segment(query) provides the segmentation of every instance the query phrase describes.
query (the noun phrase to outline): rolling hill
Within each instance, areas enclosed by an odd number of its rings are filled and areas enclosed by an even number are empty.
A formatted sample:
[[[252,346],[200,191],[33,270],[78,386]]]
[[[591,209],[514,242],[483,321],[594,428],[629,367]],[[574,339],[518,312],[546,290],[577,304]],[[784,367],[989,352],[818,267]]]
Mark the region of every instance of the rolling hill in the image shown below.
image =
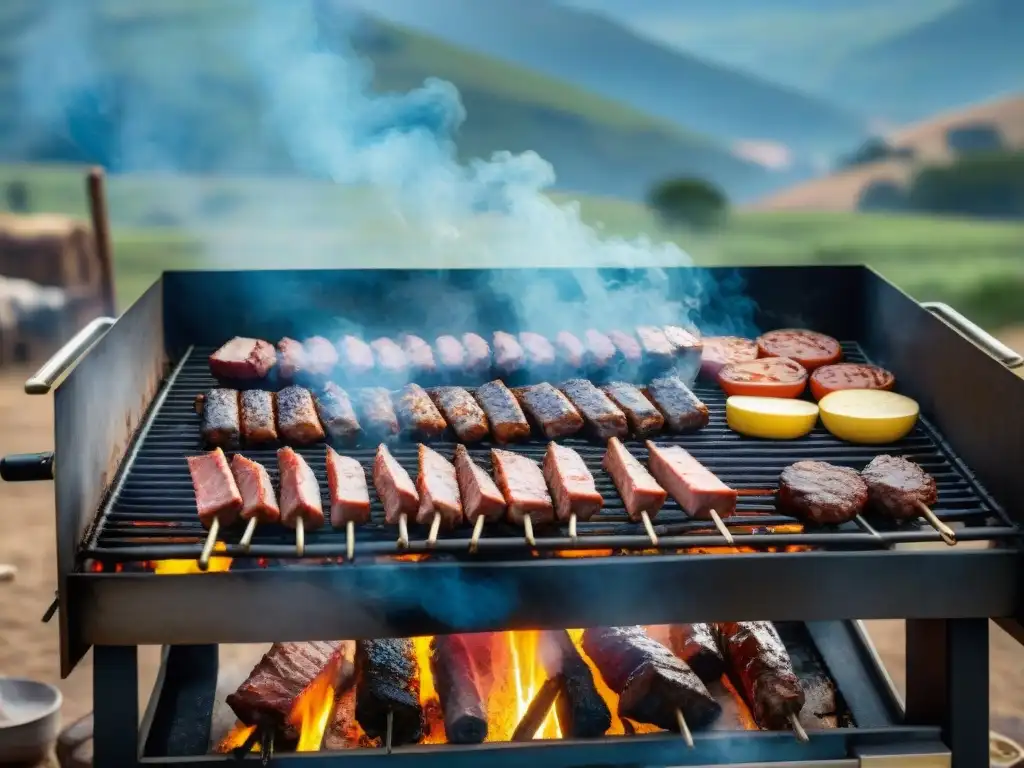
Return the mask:
[[[0,152],[9,160],[96,162],[121,170],[175,170],[199,173],[294,173],[295,151],[265,127],[268,109],[261,83],[240,51],[236,34],[250,22],[253,4],[243,0],[152,0],[144,4],[114,0],[78,5],[78,0],[63,0],[42,6],[31,0],[7,0],[0,9]],[[430,76],[454,81],[468,116],[457,137],[462,158],[486,157],[497,151],[535,150],[556,166],[559,187],[639,199],[655,180],[674,174],[699,175],[721,184],[733,198],[743,199],[779,184],[759,165],[743,160],[712,140],[554,78],[379,21],[341,19],[336,26],[334,45],[354,30],[353,47],[374,64],[373,86],[388,93],[419,87]],[[429,104],[404,127],[433,129]],[[351,119],[339,106],[339,120]]]

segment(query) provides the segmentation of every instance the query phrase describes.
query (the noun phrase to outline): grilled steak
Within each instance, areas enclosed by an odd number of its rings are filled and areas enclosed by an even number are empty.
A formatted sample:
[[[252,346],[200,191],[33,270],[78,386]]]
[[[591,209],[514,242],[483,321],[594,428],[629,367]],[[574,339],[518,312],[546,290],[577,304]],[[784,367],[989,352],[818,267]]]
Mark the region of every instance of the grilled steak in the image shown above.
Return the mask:
[[[419,507],[416,520],[421,524],[430,524],[436,512],[441,515],[442,522],[446,528],[453,528],[463,521],[463,510],[455,467],[443,455],[420,443],[418,455],[419,469],[416,486],[419,496]]]
[[[541,468],[529,457],[498,449],[492,449],[491,453],[496,483],[505,498],[509,520],[516,525],[522,525],[525,517],[529,515],[533,523],[546,523],[554,521],[554,509]]]
[[[294,727],[287,722],[287,718],[293,707],[296,698],[325,668],[334,654],[341,651],[342,642],[323,642],[275,643],[251,671],[248,677],[235,692],[227,696],[226,702],[241,722],[247,725],[269,724],[281,729],[286,737],[294,740],[299,736]]]
[[[614,345],[618,354],[627,364],[631,366],[639,364],[643,358],[643,351],[635,336],[630,333],[620,330],[614,330],[607,333],[608,337]]]
[[[862,512],[868,500],[868,487],[858,472],[852,469],[818,461],[799,461],[784,469],[780,476],[776,505],[781,514],[792,516],[809,523],[821,525],[837,525],[850,521]]]
[[[558,359],[562,362],[563,366],[570,371],[581,371],[586,364],[587,351],[582,341],[570,332],[562,331],[556,335],[555,344]]]
[[[602,388],[608,396],[625,414],[630,431],[638,438],[648,437],[660,431],[664,426],[665,420],[663,415],[647,398],[640,389],[631,384],[624,382],[612,382]]]
[[[658,446],[648,440],[649,464],[651,473],[659,483],[691,517],[698,519],[710,519],[712,509],[721,517],[732,516],[736,511],[737,492],[724,484],[720,479],[680,446]]]
[[[401,391],[396,408],[400,423],[404,430],[412,435],[421,437],[425,439],[436,438],[442,435],[447,427],[447,424],[428,393],[419,384],[409,383]]]
[[[519,341],[524,353],[527,367],[535,371],[550,371],[554,366],[556,359],[555,349],[549,340],[542,335],[532,332],[521,332],[519,336]]]
[[[605,441],[612,437],[624,437],[628,435],[628,423],[625,413],[604,393],[587,379],[570,379],[561,385],[561,390],[584,419],[588,432],[598,439]]]
[[[516,397],[499,379],[479,386],[475,392],[475,398],[484,411],[489,422],[493,439],[500,443],[510,443],[528,439],[530,435],[530,426]]]
[[[243,498],[232,473],[226,457],[221,449],[217,448],[211,452],[203,455],[186,457],[194,489],[198,516],[203,525],[208,528],[216,517],[223,525],[230,525],[238,516],[243,506]]]
[[[569,436],[578,432],[583,428],[584,422],[582,417],[565,395],[548,382],[514,389],[513,392],[526,415],[549,440]]]
[[[616,346],[608,336],[594,329],[590,329],[585,332],[585,342],[591,362],[597,370],[607,370],[612,364],[617,354]]]
[[[868,505],[871,510],[898,520],[912,519],[921,516],[919,504],[931,508],[937,501],[937,489],[935,479],[917,464],[901,457],[882,455],[875,457],[860,474],[868,489]]]
[[[386,445],[380,444],[377,451],[373,468],[373,480],[374,486],[384,508],[386,522],[393,525],[398,524],[400,515],[404,513],[410,518],[415,518],[419,504],[419,497],[416,487],[408,473],[391,454]]]
[[[339,363],[339,355],[334,345],[328,340],[321,336],[314,336],[307,339],[304,343],[306,353],[305,368],[305,373],[312,377],[325,378],[332,374]]]
[[[257,445],[276,442],[278,438],[275,416],[275,398],[274,393],[257,389],[250,389],[240,393],[240,424],[242,438],[247,445]]]
[[[202,402],[200,434],[204,445],[208,447],[234,448],[239,445],[241,433],[239,399],[239,393],[234,389],[216,388],[207,392]]]
[[[674,363],[675,351],[675,346],[671,343],[662,329],[654,326],[640,326],[636,328],[636,333],[639,339],[645,361],[658,368],[668,368]]]
[[[357,396],[361,423],[366,433],[376,439],[387,440],[399,434],[400,430],[397,416],[388,391],[381,387],[372,387],[359,390]]]
[[[603,507],[603,498],[597,490],[594,479],[581,456],[571,448],[551,442],[548,446],[543,463],[543,473],[554,502],[557,518],[561,521],[567,521],[574,513],[579,521],[587,521]]]
[[[681,710],[689,726],[694,729],[707,726],[721,714],[721,708],[695,673],[666,647],[649,637],[641,627],[588,628],[583,635],[583,648],[595,665],[610,688],[620,695],[618,713],[620,717],[653,724],[666,730],[677,731],[679,727],[675,712]]]
[[[305,369],[306,351],[302,343],[286,336],[277,343],[278,365],[278,375],[282,381],[289,382],[294,381]]]
[[[343,528],[349,520],[357,524],[370,522],[371,508],[365,473],[359,461],[352,457],[340,455],[328,445],[326,463],[330,505],[330,520],[332,527]]]
[[[482,408],[468,391],[460,387],[439,387],[430,391],[429,395],[461,443],[472,443],[487,439],[489,432],[487,418]]]
[[[486,471],[474,462],[465,446],[459,444],[455,450],[454,462],[464,513],[468,522],[473,524],[480,515],[489,522],[495,522],[501,519],[507,509],[504,497],[494,481]]]
[[[217,379],[228,382],[253,382],[265,379],[277,363],[277,356],[274,347],[268,341],[243,337],[234,337],[208,357],[211,374]]]
[[[556,714],[563,738],[596,738],[604,735],[611,726],[611,713],[596,687],[590,667],[585,662],[565,630],[551,630],[542,632],[540,658],[549,678],[560,676],[560,690],[555,703]]]
[[[652,519],[657,515],[667,499],[667,493],[654,478],[626,448],[618,438],[610,438],[602,466],[611,477],[622,499],[630,520],[637,522],[641,520],[641,512],[646,511]]]
[[[430,660],[435,686],[443,712],[446,738],[449,743],[462,744],[473,744],[482,743],[488,735],[486,700],[489,689],[478,673],[478,664],[488,664],[486,658],[477,658],[490,653],[489,643],[485,642],[490,636],[460,635],[439,635],[432,638],[430,646],[431,653]]]
[[[408,363],[405,353],[395,342],[388,338],[384,337],[372,341],[370,345],[374,352],[376,364],[379,371],[391,375],[404,377],[408,368]]]
[[[513,335],[502,331],[498,331],[493,334],[493,343],[494,353],[493,360],[496,370],[502,375],[510,375],[523,369],[526,361],[525,353],[517,338]]]
[[[366,375],[374,369],[375,363],[372,348],[361,339],[352,335],[345,335],[338,344],[341,366],[348,375],[357,377]]]
[[[491,364],[491,351],[488,342],[482,337],[473,333],[465,333],[462,337],[462,343],[466,350],[466,358],[465,369],[468,374],[481,374],[489,371]]]
[[[262,524],[277,522],[280,518],[280,510],[269,473],[263,465],[236,453],[231,461],[231,470],[242,498],[241,518],[247,520],[254,517]]]
[[[324,518],[320,490],[316,476],[303,457],[288,446],[278,450],[281,521],[284,526],[295,529],[297,521],[301,517],[307,530],[315,530],[323,526]]]
[[[315,405],[319,419],[328,436],[331,440],[340,444],[349,444],[354,443],[358,440],[361,428],[352,403],[347,393],[333,382],[327,382],[322,390],[315,399]]]
[[[669,430],[678,433],[704,428],[709,423],[710,415],[708,409],[677,376],[663,376],[650,381],[646,391],[648,396],[665,418],[665,423]]]
[[[450,373],[458,373],[463,371],[466,365],[467,353],[461,342],[456,337],[449,335],[442,335],[436,339],[435,344],[437,361],[441,369]]]
[[[709,624],[699,623],[698,624],[672,625],[669,630],[669,638],[670,646],[674,654],[685,662],[703,682],[708,683],[719,679],[725,671],[725,663],[713,630]]]
[[[411,370],[418,374],[427,374],[434,373],[437,368],[432,348],[424,339],[414,335],[408,334],[401,337],[401,345]]]
[[[793,670],[789,655],[776,630],[770,622],[724,622],[714,624],[726,661],[758,724],[765,729],[782,729],[789,726],[789,715],[798,715],[804,704],[805,698],[800,682]]]
[[[420,673],[412,640],[408,639],[359,640],[356,645],[355,665],[356,671],[356,718],[368,737],[383,741],[386,737],[389,712],[392,716],[392,745],[417,743],[423,735],[424,715],[419,699],[420,689]]]
[[[318,416],[313,397],[309,390],[296,386],[291,386],[279,391],[276,398],[278,431],[282,440],[294,445],[309,445],[325,439],[325,433]]]

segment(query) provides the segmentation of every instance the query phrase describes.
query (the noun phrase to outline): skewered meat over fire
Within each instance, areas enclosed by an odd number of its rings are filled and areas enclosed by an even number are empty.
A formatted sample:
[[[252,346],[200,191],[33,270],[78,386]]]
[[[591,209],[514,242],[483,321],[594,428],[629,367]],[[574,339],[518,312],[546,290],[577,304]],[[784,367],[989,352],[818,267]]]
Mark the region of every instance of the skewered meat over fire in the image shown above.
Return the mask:
[[[548,446],[543,463],[543,473],[555,505],[556,516],[561,521],[568,521],[573,514],[580,521],[587,521],[603,507],[603,498],[596,488],[594,479],[581,456],[571,448],[551,442]]]
[[[648,440],[649,461],[650,471],[655,478],[692,518],[710,520],[712,510],[722,517],[728,517],[736,512],[737,492],[724,484],[720,479],[680,446],[658,446]]]
[[[481,515],[487,522],[496,522],[502,518],[506,510],[505,499],[490,475],[473,460],[464,445],[456,446],[454,463],[465,516],[469,524],[474,524]]]
[[[876,457],[862,470],[861,477],[867,485],[869,509],[897,520],[911,519],[921,515],[920,505],[930,508],[937,502],[937,489],[935,479],[917,464],[901,457],[882,455]]]
[[[243,498],[232,473],[226,457],[219,447],[211,452],[198,456],[189,456],[187,460],[195,494],[198,516],[204,527],[209,528],[215,518],[223,525],[229,525],[238,517],[243,505]]]
[[[517,525],[523,525],[525,516],[529,515],[533,523],[546,523],[554,521],[554,509],[541,468],[529,457],[503,450],[492,449],[492,462],[497,486],[501,489],[506,502],[509,521]]]
[[[404,513],[411,519],[416,515],[419,504],[419,499],[416,487],[408,473],[391,454],[386,445],[379,444],[373,467],[373,482],[378,496],[384,508],[386,522],[393,525],[398,524],[400,516]]]
[[[424,715],[420,702],[420,672],[413,643],[410,639],[358,640],[355,653],[356,683],[356,717],[367,736],[383,741],[387,736],[389,712],[393,721],[391,741],[393,745],[411,744],[419,741],[423,733]]]
[[[263,465],[236,453],[231,461],[231,469],[243,501],[240,517],[244,520],[255,518],[260,523],[274,523],[280,519],[280,510],[269,473]]]
[[[324,516],[319,486],[316,476],[303,457],[288,446],[278,450],[281,521],[286,527],[296,528],[297,520],[301,517],[307,530],[314,530],[323,526]]]
[[[837,525],[850,521],[862,512],[868,499],[868,487],[858,472],[852,469],[818,461],[800,461],[789,466],[781,472],[776,505],[780,513],[819,525]]]
[[[460,524],[463,518],[463,510],[455,467],[445,457],[425,445],[420,444],[418,453],[419,469],[416,485],[419,496],[419,506],[416,521],[421,524],[429,524],[436,513],[441,515],[442,522],[446,528],[450,529]]]
[[[622,499],[630,520],[638,523],[641,519],[641,512],[646,511],[651,518],[655,517],[667,499],[667,493],[654,478],[626,448],[618,438],[610,438],[602,464],[605,470],[611,477]]]
[[[328,445],[326,462],[330,504],[330,520],[332,527],[342,528],[350,521],[358,525],[370,521],[371,509],[365,473],[359,461],[352,457],[340,455]]]

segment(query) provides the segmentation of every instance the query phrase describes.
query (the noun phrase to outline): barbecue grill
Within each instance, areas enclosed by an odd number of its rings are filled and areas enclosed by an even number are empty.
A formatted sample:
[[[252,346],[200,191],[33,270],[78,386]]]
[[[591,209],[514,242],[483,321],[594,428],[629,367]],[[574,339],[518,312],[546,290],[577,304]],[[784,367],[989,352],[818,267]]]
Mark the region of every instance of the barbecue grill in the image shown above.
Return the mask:
[[[164,576],[151,563],[195,560],[205,533],[198,523],[184,456],[200,450],[193,397],[213,385],[205,358],[232,335],[274,339],[337,330],[339,316],[371,337],[416,329],[424,338],[458,331],[545,330],[543,317],[524,317],[498,284],[524,281],[525,270],[168,272],[118,320],[95,320],[26,384],[28,393],[55,392],[55,453],[4,458],[5,480],[55,479],[62,672],[66,676],[93,646],[96,765],[225,765],[226,755],[206,755],[218,644],[416,636],[477,631],[760,619],[803,623],[858,727],[815,732],[804,745],[788,733],[698,733],[692,750],[668,733],[588,741],[428,746],[273,757],[275,766],[311,759],[347,765],[380,759],[464,765],[542,761],[546,765],[691,765],[789,761],[795,765],[950,765],[979,766],[988,760],[988,618],[994,618],[1022,638],[1020,531],[1024,478],[1018,469],[1024,422],[1024,386],[1010,370],[1022,360],[944,305],[924,308],[865,267],[666,269],[669,295],[686,296],[709,280],[743,279],[760,328],[808,327],[841,339],[848,360],[879,363],[895,373],[900,391],[920,401],[923,417],[913,433],[895,446],[853,446],[834,439],[818,427],[807,439],[777,443],[742,439],[725,429],[723,395],[712,385],[694,390],[712,411],[711,425],[696,434],[658,439],[683,445],[727,483],[744,491],[732,526],[736,551],[709,524],[690,521],[671,503],[656,520],[657,544],[628,519],[610,483],[599,480],[606,508],[571,539],[564,528],[539,529],[533,548],[513,529],[488,531],[471,554],[466,533],[451,533],[430,549],[417,529],[403,559],[375,503],[374,521],[359,529],[353,562],[346,561],[344,532],[309,532],[303,558],[279,528],[258,529],[248,552],[229,531],[221,555],[232,558],[230,570]],[[811,458],[859,468],[886,450],[917,460],[939,483],[938,518],[957,527],[957,547],[913,547],[942,540],[928,527],[885,527],[860,520],[832,532],[805,532],[774,513],[770,491],[784,465]],[[582,286],[602,282],[608,302],[651,280],[647,270],[531,270],[527,278],[568,305],[588,299]],[[857,619],[907,618],[907,695],[905,706],[894,692]],[[165,645],[163,670],[139,732],[136,645]],[[731,308],[712,294],[701,316],[721,323]],[[600,465],[602,447],[570,439],[593,470]],[[408,469],[415,465],[414,443],[392,451]],[[322,478],[323,448],[301,450]],[[255,450],[245,454],[273,468],[272,452]],[[537,442],[515,448],[539,458],[544,446]],[[369,465],[372,446],[348,452]]]

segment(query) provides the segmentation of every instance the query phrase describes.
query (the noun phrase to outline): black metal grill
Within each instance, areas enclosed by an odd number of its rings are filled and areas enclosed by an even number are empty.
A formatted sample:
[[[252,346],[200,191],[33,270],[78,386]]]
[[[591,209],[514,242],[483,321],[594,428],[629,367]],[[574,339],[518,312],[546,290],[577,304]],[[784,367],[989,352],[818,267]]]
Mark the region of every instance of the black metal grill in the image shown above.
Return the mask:
[[[775,512],[773,494],[782,468],[801,459],[822,460],[859,469],[879,453],[896,453],[917,462],[936,479],[938,490],[937,516],[945,522],[962,524],[959,540],[998,540],[1018,535],[1018,531],[931,426],[923,419],[906,439],[888,446],[861,446],[841,442],[819,426],[805,439],[780,442],[747,439],[729,430],[725,422],[725,396],[718,387],[699,383],[695,391],[712,412],[709,426],[691,435],[661,435],[656,442],[681,444],[729,485],[741,491],[737,514],[728,520],[736,545],[761,549],[798,545],[850,549],[881,549],[901,543],[940,541],[939,534],[921,522],[897,526],[886,520],[859,519],[837,528],[797,532],[780,527],[798,523]],[[200,451],[198,421],[193,405],[195,396],[216,385],[206,366],[211,349],[195,347],[180,361],[123,468],[121,478],[85,548],[86,556],[101,561],[141,561],[197,557],[205,532],[197,519],[192,487],[185,457]],[[584,457],[606,502],[603,510],[590,521],[578,524],[578,539],[570,540],[566,526],[537,527],[535,550],[602,549],[625,551],[652,548],[652,542],[639,524],[630,523],[610,478],[601,468],[604,446],[581,439],[564,440]],[[728,543],[707,521],[692,520],[671,500],[656,519],[657,549],[666,550],[723,546]],[[237,546],[241,529],[223,532],[226,556],[295,558],[294,533],[280,526],[259,527],[249,551]],[[373,521],[357,529],[356,556],[399,554],[395,529],[383,523],[383,512],[370,484]],[[475,557],[532,556],[520,530],[501,524],[486,528]],[[327,528],[307,534],[305,558],[342,557],[346,552],[345,532]],[[438,552],[468,554],[469,529],[442,534],[433,549]],[[324,445],[299,450],[319,477],[326,509],[327,493]],[[392,447],[393,454],[416,477],[416,444],[405,440]],[[277,463],[274,449],[244,449],[244,455],[265,465],[276,483]],[[374,443],[343,452],[359,459],[369,474],[376,448]],[[412,525],[409,552],[427,551],[426,531]],[[540,460],[547,442],[534,441],[510,448]],[[846,360],[868,362],[857,343],[843,343]],[[489,444],[471,446],[471,454],[485,467],[489,466]],[[626,445],[640,459],[647,457],[643,442],[631,441]],[[433,444],[451,458],[454,443]]]

